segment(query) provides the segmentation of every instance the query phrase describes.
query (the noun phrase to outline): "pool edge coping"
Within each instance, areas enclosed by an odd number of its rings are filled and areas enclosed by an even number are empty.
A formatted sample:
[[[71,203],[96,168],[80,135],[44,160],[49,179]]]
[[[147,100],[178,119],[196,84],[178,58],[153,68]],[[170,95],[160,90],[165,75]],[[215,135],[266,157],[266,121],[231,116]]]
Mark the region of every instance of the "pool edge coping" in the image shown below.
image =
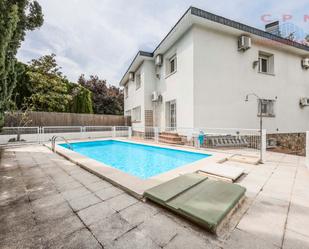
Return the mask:
[[[212,152],[196,150],[197,149],[186,148],[162,144],[156,144],[120,138],[103,138],[99,139],[94,139],[72,140],[72,143],[85,142],[111,140],[139,144],[158,147],[162,148],[173,149],[203,154],[212,155],[205,158],[189,164],[184,165],[144,180],[103,163],[82,155],[74,151],[65,148],[59,145],[64,142],[57,142],[55,146],[55,152],[75,164],[87,171],[109,182],[115,186],[120,188],[131,195],[141,200],[145,191],[182,174],[195,172],[206,166],[203,164],[207,161],[212,163],[216,163],[221,160],[224,155],[223,153]],[[51,149],[51,144],[43,144],[46,146]]]

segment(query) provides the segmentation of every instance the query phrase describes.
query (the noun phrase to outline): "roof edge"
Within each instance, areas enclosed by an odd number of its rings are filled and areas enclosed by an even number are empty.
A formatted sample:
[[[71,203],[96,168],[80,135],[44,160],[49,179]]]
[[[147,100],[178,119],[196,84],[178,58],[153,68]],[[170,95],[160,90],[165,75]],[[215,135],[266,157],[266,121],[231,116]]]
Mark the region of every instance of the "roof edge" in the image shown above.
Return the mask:
[[[140,56],[149,57],[153,57],[153,52],[150,52],[139,50],[130,64],[127,70],[124,74],[120,81],[120,84],[119,83],[120,86],[124,84],[121,83],[122,82],[126,75],[129,71],[135,60]]]

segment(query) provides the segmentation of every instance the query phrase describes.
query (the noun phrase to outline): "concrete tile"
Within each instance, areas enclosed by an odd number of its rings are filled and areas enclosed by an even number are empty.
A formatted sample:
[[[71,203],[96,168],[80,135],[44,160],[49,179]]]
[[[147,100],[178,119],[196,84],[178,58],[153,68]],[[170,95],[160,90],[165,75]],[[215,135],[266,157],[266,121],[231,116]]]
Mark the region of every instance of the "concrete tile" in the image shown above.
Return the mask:
[[[305,199],[294,197],[294,198],[291,204],[287,223],[287,229],[289,229],[295,232],[305,235],[309,237],[309,204],[306,199]]]
[[[82,249],[99,249],[103,248],[101,246],[91,233],[85,228],[82,229],[77,231],[71,234],[64,236],[60,236],[48,241],[44,244],[45,248],[56,248],[75,249],[75,248]]]
[[[80,210],[88,207],[98,203],[103,201],[97,197],[93,194],[89,194],[81,197],[75,198],[71,200],[68,201],[71,207],[74,211],[78,211]]]
[[[84,223],[88,226],[96,222],[99,222],[107,217],[108,217],[115,213],[115,210],[114,210],[104,202],[102,202],[97,204],[82,210],[77,213],[79,217],[83,220]]]
[[[91,192],[84,187],[78,187],[80,188],[76,188],[69,190],[65,190],[67,191],[62,192],[63,197],[67,200],[72,200],[72,199],[84,196],[90,194]]]
[[[157,244],[162,247],[168,244],[169,241],[176,236],[177,232],[179,229],[179,225],[171,219],[170,218],[163,214],[160,213],[154,216],[153,216],[137,227],[144,233],[148,236]]]
[[[124,193],[123,191],[115,187],[111,187],[109,188],[103,189],[96,192],[95,193],[99,198],[103,200],[107,200],[122,194]]]
[[[89,226],[90,230],[94,234],[98,241],[105,246],[113,243],[113,241],[133,228],[133,226],[131,225],[121,217],[118,213],[115,213],[111,215],[102,220],[96,222]]]
[[[138,202],[139,201],[135,198],[125,193],[122,194],[117,196],[113,198],[106,201],[107,204],[117,212],[126,208]]]
[[[230,240],[229,238],[224,244],[223,248],[226,249],[274,249],[278,249],[281,247],[278,247],[268,242],[270,240],[272,240],[268,238],[262,239],[246,232],[242,231],[238,229],[234,229],[236,230],[231,234]],[[266,235],[264,236],[268,236],[270,235]]]
[[[86,186],[89,190],[93,192],[97,192],[97,191],[111,187],[112,187],[114,186],[106,181],[102,180],[100,181],[99,181],[92,183],[86,185]]]
[[[268,243],[280,246],[283,236],[287,214],[288,206],[288,202],[283,201],[261,195],[259,195],[257,200],[253,204],[238,224],[237,228],[246,232],[254,235],[268,241]]]
[[[137,225],[145,221],[153,216],[159,212],[159,209],[146,203],[139,202],[135,204],[126,208],[121,211],[120,210],[120,215],[131,224],[133,225]]]
[[[285,235],[284,243],[282,248],[285,249],[308,249],[309,247],[309,237],[295,232],[288,229],[287,228]]]
[[[60,184],[55,185],[57,186],[55,187],[59,190],[57,191],[64,192],[65,192],[65,191],[74,189],[79,188],[84,186],[80,183],[76,181],[73,182]]]
[[[53,242],[56,239],[60,239],[70,235],[71,234],[75,232],[84,228],[86,228],[85,227],[78,217],[75,215],[64,218],[43,223],[37,226],[40,232],[42,240],[44,243],[44,245],[48,245],[48,244]],[[47,248],[49,247],[44,247]]]
[[[168,249],[179,249],[177,248],[186,249],[193,249],[191,248],[198,249],[217,249],[221,248],[215,245],[214,245],[209,241],[200,236],[198,236],[189,231],[182,230],[182,231],[177,233],[177,235],[163,248]]]
[[[44,208],[65,203],[66,201],[61,194],[57,193],[57,194],[47,196],[36,200],[31,202],[31,204],[34,210]]]
[[[148,237],[140,231],[137,229],[133,229],[127,233],[117,239],[111,244],[105,246],[105,248],[109,248],[122,249],[124,248],[129,249],[157,249],[161,248],[156,244]]]
[[[63,219],[70,216],[73,216],[74,214],[72,210],[68,205],[67,203],[63,203],[61,204],[55,205],[37,209],[34,211],[34,215],[37,222],[40,223],[50,222]]]

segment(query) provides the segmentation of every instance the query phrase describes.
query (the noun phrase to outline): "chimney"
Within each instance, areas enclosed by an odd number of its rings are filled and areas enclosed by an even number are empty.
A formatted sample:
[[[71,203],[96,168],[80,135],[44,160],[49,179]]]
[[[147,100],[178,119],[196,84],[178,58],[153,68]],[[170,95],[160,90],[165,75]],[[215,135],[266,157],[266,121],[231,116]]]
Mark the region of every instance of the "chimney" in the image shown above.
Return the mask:
[[[270,23],[266,25],[265,26],[265,31],[272,34],[279,36],[281,36],[280,32],[279,21],[275,21],[275,22]]]

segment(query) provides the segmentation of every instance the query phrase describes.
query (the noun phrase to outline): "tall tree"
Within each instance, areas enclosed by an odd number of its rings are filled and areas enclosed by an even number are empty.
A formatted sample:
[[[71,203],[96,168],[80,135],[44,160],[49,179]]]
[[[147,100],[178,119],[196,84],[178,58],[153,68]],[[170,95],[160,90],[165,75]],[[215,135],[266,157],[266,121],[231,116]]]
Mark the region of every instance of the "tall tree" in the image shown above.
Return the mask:
[[[41,7],[37,1],[23,0],[0,0],[0,128],[3,124],[3,114],[8,108],[12,93],[16,84],[17,73],[16,68],[16,57],[17,51],[25,37],[26,31],[30,31],[40,27],[43,23],[43,16]]]
[[[123,115],[123,91],[118,88],[114,86],[108,86],[106,81],[101,79],[97,76],[90,76],[90,79],[86,79],[84,75],[81,75],[78,81],[78,83],[88,89],[92,92],[93,105],[94,113],[99,114],[108,114]]]
[[[63,112],[67,111],[68,106],[71,100],[72,100],[72,96],[68,93],[69,83],[65,76],[61,73],[60,68],[57,64],[54,54],[50,55],[43,56],[38,59],[33,59],[28,67],[28,70],[26,74],[29,79],[29,83],[31,95],[28,99],[28,104],[32,106],[32,110],[37,111],[59,112]]]

